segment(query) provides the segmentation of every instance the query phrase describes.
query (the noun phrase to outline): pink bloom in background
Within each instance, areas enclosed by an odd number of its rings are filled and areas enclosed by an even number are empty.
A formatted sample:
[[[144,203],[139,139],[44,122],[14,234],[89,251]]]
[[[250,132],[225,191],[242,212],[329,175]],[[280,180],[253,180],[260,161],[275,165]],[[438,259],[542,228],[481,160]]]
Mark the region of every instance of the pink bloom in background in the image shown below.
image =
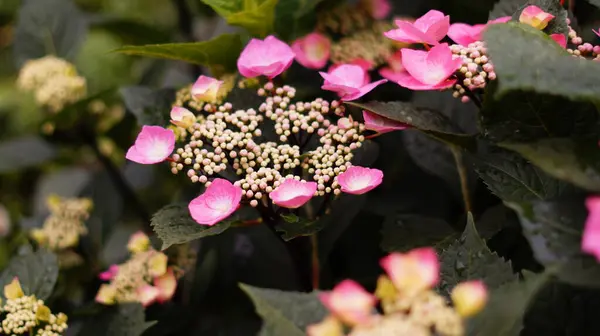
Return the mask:
[[[384,33],[385,36],[393,40],[406,43],[421,43],[435,45],[446,36],[450,25],[450,17],[437,10],[431,10],[413,22],[402,20],[396,20],[395,23],[398,28]]]
[[[108,270],[105,271],[99,274],[99,279],[103,280],[104,281],[109,281],[113,279],[116,275],[118,271],[118,265],[111,265]]]
[[[159,295],[159,290],[156,288],[150,285],[143,285],[137,289],[137,296],[138,300],[142,305],[142,306],[146,307],[154,303]]]
[[[439,265],[436,253],[433,248],[426,247],[414,249],[407,253],[393,253],[381,259],[381,265],[389,277],[392,282],[398,290],[415,294],[432,287],[437,284],[439,277]]]
[[[592,29],[593,32],[599,37],[600,37],[600,29],[598,29],[598,31]]]
[[[126,159],[142,164],[154,164],[164,161],[173,151],[175,143],[175,136],[172,130],[163,128],[159,126],[146,126],[148,125],[142,127],[141,131],[138,135],[133,146],[130,147],[126,154]]]
[[[319,298],[325,307],[332,312],[332,314],[344,322],[350,325],[362,324],[368,322],[371,316],[376,300],[375,296],[363,289],[359,284],[352,280],[344,280],[334,287],[331,292],[323,292],[319,294]]]
[[[154,279],[153,284],[154,282],[154,287],[158,289],[158,294],[156,298],[157,302],[165,302],[171,299],[175,292],[177,287],[177,280],[175,276],[172,268],[169,268],[165,274],[161,276]]]
[[[386,133],[397,130],[403,130],[411,126],[376,114],[369,111],[363,110],[363,117],[366,130],[371,130],[381,134]]]
[[[366,73],[367,72],[373,68],[374,64],[371,62],[367,60],[361,58],[357,58],[348,63],[343,63],[333,64],[329,67],[327,72],[331,73],[333,71],[339,67],[346,64],[357,65],[364,69]],[[371,78],[369,77],[368,76],[368,72],[367,74],[367,78]],[[369,81],[369,79],[366,80]]]
[[[549,13],[545,12],[540,8],[534,5],[530,5],[523,10],[518,20],[522,23],[530,25],[535,28],[541,30],[547,27],[548,24],[555,16]]]
[[[268,195],[273,202],[273,203],[281,207],[294,209],[302,206],[310,200],[314,195],[317,189],[317,183],[313,182],[299,181],[291,178],[287,178],[276,188]]]
[[[193,85],[190,92],[194,99],[207,102],[212,102],[216,100],[218,95],[219,89],[223,82],[214,78],[201,75],[196,81]]]
[[[582,241],[582,251],[595,256],[600,263],[600,196],[591,196],[586,199],[586,206],[588,210],[588,215],[585,224]]]
[[[347,101],[358,99],[372,90],[377,86],[388,81],[384,79],[371,83],[369,83],[368,75],[365,69],[357,65],[343,64],[328,73],[323,72],[319,72],[325,81],[321,89],[337,92],[341,99]]]
[[[253,38],[245,48],[240,55],[237,62],[239,72],[245,77],[251,78],[263,75],[271,79],[277,76],[287,69],[293,62],[295,55],[291,47],[275,37],[271,35],[262,40]]]
[[[196,116],[192,112],[185,108],[177,106],[172,108],[170,113],[171,123],[179,127],[185,128],[189,128],[194,124],[196,120]]]
[[[561,47],[566,48],[567,44],[567,40],[564,34],[551,34],[550,37],[561,46]]]
[[[414,90],[437,90],[449,88],[456,82],[456,79],[448,79],[462,66],[462,60],[458,57],[454,58],[448,44],[444,43],[433,47],[430,51],[425,51],[409,49],[402,49],[402,62],[406,72],[398,73],[396,77],[398,85]]]
[[[336,178],[341,187],[341,191],[350,194],[363,194],[373,189],[382,183],[383,176],[383,172],[379,169],[356,166],[350,166]]]
[[[509,16],[508,16],[488,21],[486,24],[482,24],[470,25],[462,23],[455,23],[449,26],[448,35],[455,43],[465,46],[467,46],[471,43],[482,40],[482,34],[485,29],[488,25],[499,23],[503,23],[507,22],[512,18]]]
[[[242,196],[243,190],[239,187],[224,179],[217,178],[208,186],[203,194],[194,199],[189,203],[188,208],[193,219],[199,224],[211,226],[230,216],[239,206]]]
[[[296,61],[306,68],[313,69],[321,69],[327,64],[330,54],[331,41],[324,35],[315,32],[307,35],[293,42],[292,47],[293,52],[295,53]]]
[[[388,67],[381,68],[378,73],[383,77],[391,81],[396,81],[396,75],[405,71],[402,62],[402,54],[401,50],[399,50],[388,58],[387,61]]]
[[[451,297],[455,311],[462,317],[470,317],[477,314],[484,308],[488,298],[487,290],[485,284],[480,280],[469,281],[460,283],[453,288],[451,293]]]
[[[388,16],[392,9],[392,7],[390,3],[390,0],[366,0],[368,7],[369,5],[369,10],[371,14],[374,19],[379,20],[386,18]]]

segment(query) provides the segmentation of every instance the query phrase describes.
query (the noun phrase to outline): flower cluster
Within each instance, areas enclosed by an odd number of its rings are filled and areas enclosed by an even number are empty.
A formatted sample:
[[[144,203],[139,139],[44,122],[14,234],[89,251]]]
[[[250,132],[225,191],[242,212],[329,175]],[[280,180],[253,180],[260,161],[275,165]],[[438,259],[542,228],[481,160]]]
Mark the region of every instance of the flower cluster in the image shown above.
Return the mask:
[[[431,335],[460,336],[465,334],[463,319],[475,315],[484,307],[487,300],[487,290],[481,281],[463,282],[454,288],[451,295],[453,305],[449,306],[445,298],[436,293],[432,288],[438,283],[439,265],[435,251],[430,248],[419,248],[405,254],[395,253],[382,259],[381,264],[387,274],[380,277],[375,294],[369,293],[353,280],[346,280],[337,285],[332,291],[320,294],[320,299],[331,314],[320,323],[307,327],[308,336],[344,336],[344,326],[352,330],[348,335],[355,336],[400,335],[431,336]],[[374,311],[378,299],[383,313],[379,314]]]
[[[141,231],[131,236],[127,247],[132,254],[129,260],[122,264],[110,266],[108,270],[99,275],[100,279],[110,283],[101,285],[96,297],[97,302],[108,305],[130,302],[138,302],[145,306],[149,305],[155,302],[164,302],[170,300],[176,291],[177,281],[173,267],[168,267],[168,257],[163,253],[155,250],[151,247],[149,238]]]
[[[73,65],[62,59],[51,56],[46,56],[42,58],[28,61],[21,68],[17,82],[18,87],[23,90],[34,92],[37,103],[46,108],[52,113],[56,113],[63,109],[66,105],[76,102],[86,95],[86,79],[78,75],[76,70]]]
[[[1,323],[0,334],[5,335],[26,335],[49,336],[59,336],[63,335],[67,328],[67,317],[64,313],[52,314],[49,308],[45,306],[43,301],[38,299],[33,295],[26,296],[22,290],[18,279],[14,278],[12,282],[4,287],[4,294],[6,301],[0,308]]]

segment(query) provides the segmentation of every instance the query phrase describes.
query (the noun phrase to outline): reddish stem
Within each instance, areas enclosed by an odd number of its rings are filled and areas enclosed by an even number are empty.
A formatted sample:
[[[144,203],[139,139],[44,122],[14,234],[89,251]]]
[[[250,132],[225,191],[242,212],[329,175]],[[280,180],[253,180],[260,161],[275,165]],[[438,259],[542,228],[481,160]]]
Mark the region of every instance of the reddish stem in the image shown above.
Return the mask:
[[[431,48],[427,43],[423,43],[424,46],[427,51],[431,50]]]

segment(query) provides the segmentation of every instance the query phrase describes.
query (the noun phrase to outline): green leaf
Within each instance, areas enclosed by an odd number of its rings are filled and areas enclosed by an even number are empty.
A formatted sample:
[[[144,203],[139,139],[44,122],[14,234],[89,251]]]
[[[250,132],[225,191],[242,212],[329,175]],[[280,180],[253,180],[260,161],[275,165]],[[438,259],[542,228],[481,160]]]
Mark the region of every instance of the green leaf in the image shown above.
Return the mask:
[[[588,0],[586,1],[593,5],[599,8],[600,8],[600,0]]]
[[[226,19],[227,23],[244,28],[252,35],[258,37],[264,37],[273,32],[273,28],[275,15],[275,8],[279,0],[202,0],[202,2],[210,6],[220,15]]]
[[[544,139],[531,143],[500,143],[499,146],[515,151],[532,162],[542,170],[548,174],[555,177],[572,183],[582,188],[593,191],[600,191],[600,152],[596,139],[580,139],[576,140],[563,138]]]
[[[279,1],[275,9],[275,19],[274,26],[278,36],[287,41],[293,40],[311,31],[316,21],[316,14],[315,7],[324,0],[285,0],[283,1]]]
[[[136,46],[124,46],[114,51],[130,55],[150,57],[178,60],[194,64],[204,65],[210,67],[214,75],[216,75],[235,70],[238,57],[243,48],[240,34],[223,34],[208,41],[189,43],[180,43],[160,44]]]
[[[55,158],[57,154],[57,149],[52,145],[41,138],[40,137],[31,135],[9,140],[4,142],[0,142],[0,157],[2,158],[0,161],[0,173],[6,173],[42,164]]]
[[[69,60],[73,60],[81,44],[84,40],[88,29],[88,23],[82,12],[69,0],[23,0],[19,13],[14,34],[14,53],[17,64],[21,66],[27,60],[39,58],[51,54]]]
[[[173,245],[178,244],[182,244],[194,240],[214,235],[220,234],[229,228],[237,220],[224,220],[212,226],[201,225],[194,221],[190,214],[186,204],[172,204],[164,207],[152,216],[151,225],[154,231],[163,243],[161,250],[164,250]]]
[[[102,17],[92,22],[93,28],[99,28],[108,32],[119,38],[123,43],[132,44],[155,44],[168,42],[171,35],[157,27],[130,19],[119,17]]]
[[[175,90],[167,88],[163,89],[153,89],[148,87],[134,86],[129,87],[120,88],[120,93],[123,98],[127,110],[134,114],[140,126],[145,125],[165,125],[168,123],[171,106],[175,98]]]
[[[327,311],[321,303],[316,293],[304,293],[288,292],[272,289],[266,289],[249,286],[241,283],[240,286],[250,297],[254,303],[257,312],[263,320],[263,324],[259,335],[264,336],[277,336],[281,335],[292,336],[300,336],[305,335],[305,330],[309,325],[320,322],[326,315]]]
[[[46,250],[41,249],[35,252],[29,251],[22,255],[18,255],[12,258],[0,277],[0,291],[15,278],[14,277],[18,278],[25,295],[35,295],[38,299],[45,300],[51,295],[58,277],[59,267],[56,255]]]
[[[454,241],[458,235],[452,227],[442,219],[427,217],[416,214],[395,214],[387,217],[384,222],[381,231],[382,238],[381,247],[385,252],[406,252],[417,247],[434,246],[440,246],[447,242]]]
[[[528,240],[537,261],[544,265],[551,265],[580,255],[581,247],[581,234],[587,214],[583,196],[572,196],[567,198],[561,198],[550,201],[540,201],[516,203],[505,203],[519,214],[524,235]]]
[[[562,263],[559,268],[556,275],[562,282],[581,287],[596,288],[600,288],[600,265],[594,257],[587,255],[581,255],[570,259]]]
[[[156,323],[155,321],[149,322],[145,322],[145,316],[144,309],[140,303],[126,303],[109,307],[105,307],[101,313],[86,321],[83,325],[79,334],[82,336],[110,336],[114,335],[125,336],[140,336],[146,330]]]
[[[549,34],[560,33],[567,35],[568,31],[568,27],[566,23],[567,12],[560,4],[558,0],[500,0],[495,5],[489,15],[489,20],[496,19],[505,16],[511,16],[513,21],[518,21],[522,11],[524,8],[530,5],[535,5],[546,12],[555,16],[555,19],[549,22],[548,26],[543,31]]]
[[[437,111],[418,107],[412,104],[404,102],[380,102],[374,101],[366,103],[347,102],[345,103],[374,113],[387,118],[407,124],[420,131],[442,142],[470,149],[475,147],[475,139],[473,135],[462,134],[458,133],[458,129],[449,118]]]
[[[570,188],[569,185],[550,176],[540,169],[514,153],[503,150],[499,150],[492,153],[483,154],[475,156],[475,161],[476,171],[491,191],[502,200],[518,202],[522,201],[541,200],[550,199],[558,196],[564,193]]]
[[[515,280],[518,276],[513,273],[511,263],[505,261],[494,252],[490,251],[485,242],[478,234],[471,212],[469,213],[465,229],[461,237],[448,247],[443,249],[440,255],[440,259],[441,269],[440,273],[441,279],[441,288],[449,292],[455,285],[466,280],[479,279],[483,280],[489,288],[496,288],[503,284]]]
[[[310,236],[322,230],[327,224],[326,220],[328,216],[326,215],[323,217],[316,220],[312,220],[301,218],[297,216],[293,215],[285,215],[285,218],[282,214],[284,221],[275,226],[276,231],[283,233],[281,236],[284,241],[288,241],[298,237],[305,236]]]

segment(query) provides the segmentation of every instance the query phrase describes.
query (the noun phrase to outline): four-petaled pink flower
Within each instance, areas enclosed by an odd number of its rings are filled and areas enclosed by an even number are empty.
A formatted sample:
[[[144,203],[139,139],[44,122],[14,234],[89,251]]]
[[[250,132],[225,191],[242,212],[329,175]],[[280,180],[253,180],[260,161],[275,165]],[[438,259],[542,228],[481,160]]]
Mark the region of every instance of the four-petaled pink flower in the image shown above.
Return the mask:
[[[313,197],[317,189],[317,182],[312,182],[300,181],[290,178],[286,178],[283,182],[268,195],[273,202],[273,203],[281,207],[293,209],[303,206],[306,203]]]
[[[359,194],[363,194],[373,189],[382,183],[383,173],[380,169],[362,167],[360,166],[350,166],[344,172],[337,176],[337,181],[341,187],[341,191],[346,193],[358,195]]]
[[[550,37],[561,46],[561,47],[566,48],[567,44],[567,40],[564,34],[551,34]]]
[[[380,69],[379,73],[382,77],[395,82],[396,80],[396,75],[405,71],[405,70],[402,64],[402,54],[401,49],[394,53],[394,54],[387,58],[387,62],[388,66]]]
[[[214,78],[201,75],[192,86],[190,92],[193,98],[200,101],[209,102],[213,102],[217,99],[220,86],[224,83],[223,82]]]
[[[375,296],[363,289],[359,284],[352,280],[344,280],[334,287],[332,291],[320,293],[319,297],[324,306],[335,316],[347,324],[351,325],[362,324],[368,322],[371,316],[376,300]]]
[[[263,75],[271,79],[277,76],[287,69],[293,62],[295,55],[292,49],[284,42],[271,35],[262,40],[253,38],[245,48],[240,55],[237,62],[238,70],[244,77],[251,78]]]
[[[405,124],[376,114],[369,111],[363,110],[363,114],[364,124],[366,129],[374,131],[380,134],[388,133],[388,132],[410,128],[410,125]]]
[[[196,116],[192,112],[187,109],[183,107],[176,106],[172,108],[170,113],[171,123],[179,127],[188,128],[192,126],[196,121]]]
[[[433,248],[426,247],[414,249],[406,253],[393,253],[385,257],[381,261],[381,265],[396,288],[402,292],[409,294],[417,294],[436,285],[439,279],[439,265],[436,253]]]
[[[242,196],[243,190],[239,187],[224,179],[217,178],[208,186],[203,194],[194,199],[189,203],[188,208],[193,219],[199,224],[211,226],[230,216],[239,206]]]
[[[431,10],[413,22],[402,20],[396,20],[395,23],[398,28],[385,32],[384,35],[393,40],[406,43],[420,43],[432,45],[435,45],[446,36],[450,25],[450,17],[437,10]]]
[[[518,20],[522,23],[530,25],[535,28],[541,30],[547,27],[548,24],[555,16],[542,10],[542,9],[534,5],[530,5],[523,10]]]
[[[456,81],[456,79],[448,79],[462,66],[462,60],[458,57],[454,57],[448,44],[444,43],[433,47],[430,51],[425,51],[409,49],[402,49],[402,62],[406,71],[396,75],[396,82],[401,86],[414,90],[436,90],[450,88]]]
[[[329,38],[319,33],[314,32],[299,39],[292,43],[292,49],[295,54],[296,61],[306,68],[313,69],[321,69],[327,64],[330,54],[331,42]]]
[[[383,83],[387,82],[387,80],[383,79],[369,84],[369,78],[367,72],[361,66],[348,64],[343,64],[334,69],[330,73],[320,72],[320,74],[325,80],[322,89],[337,92],[341,99],[347,101],[358,99],[372,90],[377,86]]]
[[[589,254],[594,255],[596,259],[600,262],[600,196],[591,196],[586,199],[586,206],[588,211],[588,215],[585,224],[582,240],[582,251]]]
[[[118,265],[114,264],[110,266],[109,269],[99,274],[99,279],[103,280],[104,281],[109,281],[113,279],[116,275],[118,271],[119,268]]]
[[[163,128],[159,126],[149,126],[145,125],[142,128],[135,141],[134,145],[130,147],[126,154],[126,159],[142,164],[154,164],[164,161],[173,151],[175,143],[175,135],[172,130]]]

